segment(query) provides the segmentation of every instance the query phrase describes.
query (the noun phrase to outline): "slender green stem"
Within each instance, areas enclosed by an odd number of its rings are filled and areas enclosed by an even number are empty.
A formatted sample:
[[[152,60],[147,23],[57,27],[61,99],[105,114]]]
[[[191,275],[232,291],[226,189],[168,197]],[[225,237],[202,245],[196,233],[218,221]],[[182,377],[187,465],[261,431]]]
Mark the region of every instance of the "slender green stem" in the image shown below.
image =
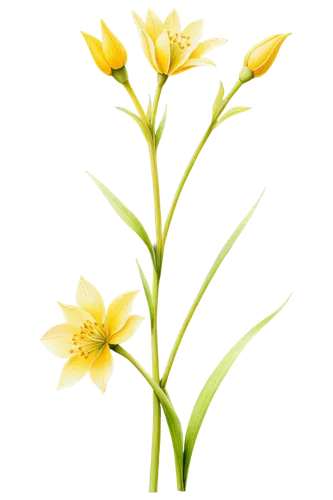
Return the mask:
[[[121,355],[133,364],[150,385],[154,391],[155,396],[162,405],[169,428],[173,444],[175,455],[175,460],[178,491],[184,491],[183,474],[183,441],[181,427],[178,417],[168,395],[160,387],[144,368],[140,364],[134,357],[119,345],[115,346],[110,346],[111,349]]]
[[[134,104],[140,116],[146,124],[147,120],[147,118],[145,113],[140,102],[137,97],[129,81],[127,81],[127,82],[123,84],[124,88],[126,89]]]
[[[173,201],[171,206],[164,226],[163,235],[162,252],[163,252],[172,219],[180,196],[184,186],[199,155],[204,146],[208,139],[218,119],[231,99],[240,87],[241,87],[242,83],[239,79],[224,100],[222,101],[220,110],[214,120],[210,124],[201,140],[194,153],[185,171],[176,191]]]
[[[161,190],[162,185],[159,161],[159,154],[156,147],[156,125],[162,92],[165,81],[160,75],[156,75],[151,123],[152,140],[147,143],[148,151],[149,168],[151,177],[153,208],[153,218],[155,241],[156,246],[155,250],[156,266],[152,270],[151,282],[152,284],[152,295],[153,311],[152,326],[150,340],[150,359],[152,376],[156,384],[160,386],[161,380],[161,360],[159,324],[160,318],[161,278],[162,246],[163,200]],[[160,401],[154,393],[152,396],[152,423],[149,456],[149,464],[148,493],[158,495],[160,487],[161,471],[162,424],[162,417]]]

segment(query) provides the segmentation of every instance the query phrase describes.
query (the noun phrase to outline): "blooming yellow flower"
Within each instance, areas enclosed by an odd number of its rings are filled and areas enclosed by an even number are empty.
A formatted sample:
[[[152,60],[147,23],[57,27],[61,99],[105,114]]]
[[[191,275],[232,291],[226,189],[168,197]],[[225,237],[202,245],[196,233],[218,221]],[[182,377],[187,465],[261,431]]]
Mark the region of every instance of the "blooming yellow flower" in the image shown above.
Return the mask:
[[[220,38],[214,38],[200,43],[203,33],[203,20],[192,22],[182,31],[181,24],[178,14],[175,9],[168,15],[164,23],[160,19],[154,12],[148,9],[145,23],[134,11],[132,14],[140,36],[143,50],[151,66],[159,73],[167,75],[174,75],[198,66],[216,66],[214,62],[208,59],[201,57],[211,50],[227,42]]]
[[[139,291],[130,291],[115,298],[110,304],[105,315],[105,308],[103,300],[98,290],[81,276],[77,289],[76,300],[77,306],[67,305],[59,303],[67,323],[57,325],[50,329],[41,339],[42,343],[55,355],[62,358],[70,358],[63,367],[59,381],[58,389],[70,386],[80,381],[89,371],[91,379],[104,394],[113,370],[113,360],[109,345],[117,345],[129,339],[135,332],[144,318],[140,316],[130,315],[134,301]]]
[[[266,73],[273,63],[278,53],[283,42],[291,33],[283,35],[279,34],[269,37],[257,44],[249,50],[244,59],[244,65],[242,69],[244,75],[249,75],[249,79],[259,77]]]
[[[87,33],[81,32],[87,44],[91,54],[96,64],[101,71],[107,75],[111,75],[113,70],[117,70],[123,68],[127,62],[127,52],[123,45],[113,33],[109,29],[106,25],[103,20],[101,20],[102,38],[102,42]]]

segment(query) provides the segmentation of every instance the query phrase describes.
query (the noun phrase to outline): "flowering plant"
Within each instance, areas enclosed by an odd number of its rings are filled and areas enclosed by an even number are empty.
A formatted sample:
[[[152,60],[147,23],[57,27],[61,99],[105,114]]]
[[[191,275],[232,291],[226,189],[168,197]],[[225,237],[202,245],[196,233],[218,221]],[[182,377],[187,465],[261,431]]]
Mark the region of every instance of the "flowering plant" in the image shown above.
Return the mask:
[[[78,382],[89,372],[92,382],[104,393],[113,371],[113,360],[112,351],[122,356],[132,363],[153,389],[153,426],[150,482],[149,491],[157,491],[159,467],[161,408],[165,415],[173,445],[178,490],[185,491],[194,445],[207,410],[214,395],[229,369],[250,340],[283,308],[287,301],[246,333],[225,356],[212,373],[199,395],[192,412],[184,440],[181,424],[166,388],[169,375],[184,334],[207,288],[222,262],[246,226],[260,202],[262,194],[227,241],[209,271],[181,327],[163,373],[160,372],[158,348],[157,320],[159,289],[166,241],[175,210],[183,188],[197,158],[212,132],[225,120],[251,108],[238,106],[225,111],[230,101],[243,84],[266,73],[273,63],[287,35],[274,35],[257,44],[247,53],[235,84],[226,96],[221,82],[212,109],[212,118],[181,179],[163,227],[160,204],[160,190],[157,161],[157,152],[166,123],[166,109],[157,128],[156,119],[162,89],[169,77],[200,66],[215,66],[214,62],[204,57],[209,51],[226,43],[223,38],[214,38],[201,42],[203,31],[203,21],[193,22],[183,29],[177,12],[173,10],[163,23],[155,13],[149,10],[144,22],[138,14],[133,13],[134,22],[138,30],[144,54],[157,74],[157,86],[153,104],[149,98],[148,108],[145,112],[130,83],[127,68],[127,53],[124,46],[102,20],[102,42],[87,33],[83,35],[95,63],[104,74],[113,77],[128,93],[138,113],[122,108],[118,108],[135,121],[141,129],[149,151],[153,187],[156,240],[154,245],[141,222],[109,189],[93,176],[89,174],[117,214],[139,236],[146,246],[151,257],[153,276],[151,287],[138,261],[138,268],[149,311],[151,331],[152,361],[152,375],[148,373],[129,352],[120,345],[133,335],[144,319],[140,316],[130,314],[138,291],[131,291],[118,296],[111,302],[106,311],[102,297],[96,288],[81,276],[76,295],[76,306],[60,304],[66,322],[50,329],[40,340],[56,356],[68,359],[63,368],[58,385],[59,389],[70,386]]]

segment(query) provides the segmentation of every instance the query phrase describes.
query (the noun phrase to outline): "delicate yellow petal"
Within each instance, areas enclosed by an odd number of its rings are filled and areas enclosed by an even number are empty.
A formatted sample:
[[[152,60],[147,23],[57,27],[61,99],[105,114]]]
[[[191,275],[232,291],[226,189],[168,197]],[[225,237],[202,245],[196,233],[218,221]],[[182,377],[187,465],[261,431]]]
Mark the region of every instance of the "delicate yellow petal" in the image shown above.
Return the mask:
[[[126,341],[132,337],[144,319],[144,317],[139,316],[135,315],[131,315],[128,319],[123,328],[114,334],[109,338],[109,343],[115,345],[120,344]]]
[[[127,53],[124,46],[118,39],[109,29],[106,25],[103,20],[101,20],[102,36],[102,48],[106,59],[110,65],[112,69],[119,69],[126,65],[127,61]]]
[[[159,72],[159,70],[156,59],[155,54],[155,47],[153,42],[148,34],[144,30],[140,30],[139,35],[140,33],[141,42],[143,50],[149,62],[154,69],[155,71]]]
[[[156,41],[163,32],[165,29],[164,25],[161,20],[152,10],[148,9],[146,17],[145,26],[145,30],[155,44]]]
[[[167,31],[164,31],[158,38],[155,45],[156,56],[156,60],[159,67],[161,73],[166,74],[168,73],[170,62],[170,43]]]
[[[76,302],[78,307],[86,311],[92,315],[94,319],[100,323],[103,323],[105,314],[105,308],[103,300],[101,295],[97,289],[90,283],[86,279],[81,276],[78,284],[76,296]]]
[[[190,57],[193,58],[198,58],[204,55],[210,51],[220,46],[226,44],[227,40],[220,38],[214,38],[210,39],[200,43],[196,49],[192,52]]]
[[[67,322],[68,323],[75,326],[80,327],[88,320],[94,323],[94,318],[85,310],[75,306],[63,304],[59,302],[58,303]]]
[[[195,67],[204,66],[213,66],[217,67],[215,63],[209,59],[205,58],[200,58],[194,59],[190,58],[176,71],[173,73],[174,75],[182,73],[182,72],[190,69]]]
[[[106,59],[102,49],[102,45],[100,41],[94,37],[86,33],[81,32],[87,44],[94,61],[100,70],[107,75],[111,75],[112,71],[110,66]]]
[[[132,12],[132,16],[135,24],[140,34],[140,30],[146,30],[146,27],[144,22],[140,16],[136,13],[133,10]]]
[[[84,356],[79,354],[72,357],[64,364],[58,384],[58,390],[75,384],[81,380],[88,373],[90,365],[96,357],[97,353],[95,350],[94,352],[90,353],[87,358]]]
[[[165,20],[164,24],[165,28],[171,32],[172,34],[181,33],[181,22],[178,14],[176,10],[174,9],[167,17]]]
[[[182,37],[186,37],[186,42],[183,49],[179,48],[172,52],[171,62],[169,72],[170,75],[175,73],[185,62],[189,58],[191,54],[198,46],[202,37],[203,33],[203,20],[191,23],[187,26],[182,33]]]
[[[112,374],[113,370],[113,358],[109,347],[107,343],[93,362],[90,367],[89,374],[90,372],[90,377],[93,382],[101,391],[104,394],[108,383]]]
[[[60,324],[53,327],[45,333],[45,335],[40,339],[44,346],[53,354],[61,358],[70,358],[74,354],[73,347],[73,336],[80,333],[80,328],[66,323],[64,324]]]
[[[116,297],[110,304],[107,311],[106,316],[106,321],[108,329],[109,334],[109,338],[116,332],[122,328],[125,324],[129,317],[136,297],[139,292],[137,291],[130,291]]]

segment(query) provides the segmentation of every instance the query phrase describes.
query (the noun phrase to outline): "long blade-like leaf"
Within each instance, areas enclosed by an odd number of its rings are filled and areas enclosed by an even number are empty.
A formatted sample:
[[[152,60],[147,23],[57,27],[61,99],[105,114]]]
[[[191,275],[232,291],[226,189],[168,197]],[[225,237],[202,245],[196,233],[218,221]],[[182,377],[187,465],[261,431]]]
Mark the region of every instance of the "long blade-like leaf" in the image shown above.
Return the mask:
[[[279,308],[256,325],[244,336],[238,341],[222,360],[207,381],[198,398],[193,409],[187,429],[185,440],[184,459],[184,481],[186,485],[188,475],[190,462],[196,440],[204,418],[212,399],[221,383],[234,362],[245,347],[260,330],[273,318],[278,314],[288,301],[289,297]]]
[[[258,205],[264,193],[264,190],[263,192],[257,201],[230,237],[218,255],[214,263],[208,273],[191,307],[186,317],[178,335],[167,363],[161,382],[161,386],[165,387],[173,363],[182,339],[189,324],[205,292],[219,267],[230,250],[246,226]]]
[[[212,118],[214,119],[218,114],[219,109],[221,105],[224,95],[224,87],[221,81],[220,82],[219,90],[218,92],[215,100],[213,105],[212,114]]]
[[[143,226],[136,216],[101,182],[91,174],[87,172],[88,174],[96,184],[104,195],[112,207],[115,211],[126,224],[134,231],[135,231],[145,244],[150,252],[154,264],[155,266],[155,254],[153,246],[147,233]]]
[[[147,280],[139,263],[137,259],[136,261],[141,279],[145,294],[149,310],[151,323],[152,323],[153,319],[153,307],[151,291]]]

